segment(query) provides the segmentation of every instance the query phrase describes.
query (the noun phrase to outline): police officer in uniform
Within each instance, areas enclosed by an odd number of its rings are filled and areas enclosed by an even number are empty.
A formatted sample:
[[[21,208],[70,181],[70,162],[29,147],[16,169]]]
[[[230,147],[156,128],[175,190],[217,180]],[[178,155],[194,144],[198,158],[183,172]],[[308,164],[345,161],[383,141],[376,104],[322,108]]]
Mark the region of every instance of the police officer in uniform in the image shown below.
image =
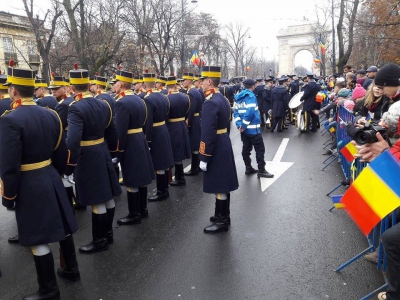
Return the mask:
[[[186,181],[184,177],[183,160],[191,158],[191,149],[189,139],[188,127],[185,121],[188,115],[191,104],[189,96],[179,92],[176,86],[177,81],[175,76],[170,76],[166,79],[166,83],[168,91],[168,98],[170,105],[168,123],[167,125],[171,142],[175,168],[175,180],[170,182],[170,186],[179,186],[186,185]]]
[[[221,68],[216,66],[204,66],[202,73],[203,80],[202,85],[206,99],[203,105],[201,123],[202,129],[200,147],[200,168],[204,171],[203,178],[203,192],[215,194],[216,199],[215,204],[215,214],[210,220],[214,223],[204,229],[204,233],[211,233],[224,232],[229,230],[230,218],[230,192],[238,189],[238,181],[234,156],[230,139],[227,130],[231,113],[231,107],[225,97],[219,92],[218,87],[221,76]]]
[[[77,195],[81,203],[86,206],[91,205],[93,210],[92,215],[92,242],[79,248],[80,253],[92,253],[108,249],[108,244],[113,242],[112,222],[115,210],[114,196],[119,196],[122,192],[112,164],[110,152],[116,153],[118,149],[118,139],[111,108],[107,102],[93,98],[89,90],[89,80],[88,71],[81,69],[75,64],[74,69],[70,71],[70,82],[75,95],[74,101],[69,105],[68,119],[67,144],[69,153],[67,164],[66,175],[71,175],[75,168],[74,176],[76,185]]]
[[[148,145],[142,128],[145,123],[147,115],[147,109],[143,100],[133,93],[132,86],[133,74],[129,72],[118,70],[116,76],[117,81],[114,87],[117,94],[115,108],[115,122],[119,139],[119,145],[118,156],[120,160],[124,183],[127,188],[128,210],[130,211],[126,217],[118,219],[117,223],[121,225],[140,224],[142,218],[148,218],[147,201],[147,187],[155,178],[153,165]]]
[[[51,109],[55,110],[58,103],[56,99],[51,95],[47,92],[47,85],[44,79],[38,79],[36,80],[35,81],[35,88],[36,104],[43,107],[48,107]],[[48,88],[50,89],[63,86],[65,85],[64,77],[60,76],[53,76],[53,74]]]
[[[143,79],[147,88],[147,92],[144,99],[147,109],[147,118],[144,128],[147,141],[149,146],[154,168],[156,172],[157,190],[156,194],[148,198],[148,201],[158,201],[167,199],[169,197],[168,184],[169,179],[166,173],[174,164],[171,142],[166,124],[168,118],[169,106],[169,102],[166,96],[160,93],[155,87],[156,76],[152,73],[143,73]]]
[[[201,110],[203,102],[201,94],[198,89],[197,90],[193,84],[192,86],[192,79],[194,78],[192,73],[184,73],[183,76],[184,82],[183,80],[184,91],[188,96],[190,100],[190,109],[186,121],[189,132],[189,136],[191,155],[191,169],[184,174],[187,176],[193,176],[198,175],[199,171],[199,149],[201,134],[200,118]]]
[[[62,138],[63,132],[61,122],[55,111],[38,106],[33,99],[35,80],[35,74],[33,70],[12,68],[12,63],[9,64],[7,81],[8,91],[12,101],[12,111],[5,112],[0,119],[0,149],[2,196],[2,204],[6,207],[15,207],[20,242],[22,246],[31,247],[34,258],[39,286],[38,291],[23,298],[27,300],[48,299],[60,299],[60,293],[55,276],[53,256],[48,244],[60,241],[62,257],[61,261],[65,262],[63,268],[58,268],[57,273],[60,277],[73,281],[79,280],[80,276],[72,234],[76,232],[78,228],[77,223],[60,178],[64,171],[67,158],[67,151],[65,142]]]
[[[309,74],[307,74],[306,79],[307,84],[303,88],[304,93],[300,100],[300,101],[304,101],[302,114],[303,114],[305,128],[306,128],[305,132],[311,131],[313,132],[317,132],[317,128],[319,120],[318,116],[311,111],[315,110],[319,110],[322,104],[316,101],[316,96],[320,90],[320,86],[316,82],[312,73]]]

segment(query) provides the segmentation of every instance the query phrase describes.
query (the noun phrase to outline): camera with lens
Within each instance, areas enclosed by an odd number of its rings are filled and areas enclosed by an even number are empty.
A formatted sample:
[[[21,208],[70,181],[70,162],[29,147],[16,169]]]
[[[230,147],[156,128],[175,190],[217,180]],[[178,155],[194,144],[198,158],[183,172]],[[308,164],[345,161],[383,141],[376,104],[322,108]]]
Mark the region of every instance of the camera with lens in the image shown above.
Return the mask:
[[[363,145],[369,143],[374,143],[378,141],[376,134],[379,132],[386,140],[386,128],[379,125],[376,125],[368,123],[362,126],[362,128],[358,128],[353,124],[347,124],[346,129],[347,134],[359,145]]]

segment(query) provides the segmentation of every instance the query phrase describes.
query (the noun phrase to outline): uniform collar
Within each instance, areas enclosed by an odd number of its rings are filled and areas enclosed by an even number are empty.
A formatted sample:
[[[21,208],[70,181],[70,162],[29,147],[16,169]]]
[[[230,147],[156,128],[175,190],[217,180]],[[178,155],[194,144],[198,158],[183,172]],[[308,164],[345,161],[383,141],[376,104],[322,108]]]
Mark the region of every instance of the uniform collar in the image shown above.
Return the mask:
[[[101,94],[105,94],[108,93],[104,90],[100,90],[95,94],[99,95]]]
[[[151,94],[152,93],[159,93],[160,91],[154,88],[155,89],[148,89],[146,93],[147,93],[147,95]]]
[[[85,92],[76,94],[74,98],[75,101],[80,101],[81,99],[93,97],[91,93],[88,91]]]
[[[52,95],[49,94],[43,94],[40,98],[48,97]]]
[[[116,95],[116,99],[118,100],[122,98],[127,95],[132,95],[134,94],[132,90],[126,90],[124,91],[123,91],[120,93]]]
[[[210,89],[206,91],[204,91],[204,96],[208,99],[210,99],[214,93],[219,93],[221,92],[217,89],[213,89],[215,88],[211,89]]]
[[[33,98],[28,97],[26,98],[21,98],[16,100],[11,103],[10,107],[13,109],[15,109],[21,106],[30,105],[36,105],[36,104],[33,99]]]
[[[6,99],[11,97],[10,96],[8,93],[3,95],[0,97],[0,100]]]

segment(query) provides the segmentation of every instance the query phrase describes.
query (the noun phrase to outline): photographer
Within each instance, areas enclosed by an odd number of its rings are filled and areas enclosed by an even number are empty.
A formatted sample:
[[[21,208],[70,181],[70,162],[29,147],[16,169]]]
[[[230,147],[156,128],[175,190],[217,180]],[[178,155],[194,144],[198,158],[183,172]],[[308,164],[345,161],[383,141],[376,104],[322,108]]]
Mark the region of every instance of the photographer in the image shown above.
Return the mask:
[[[400,223],[383,232],[382,241],[387,258],[388,266],[387,273],[389,278],[388,281],[389,286],[387,292],[379,293],[378,299],[382,300],[389,299],[391,300],[400,299]],[[362,145],[356,145],[358,152],[354,157],[360,157],[362,161],[370,162],[385,151],[390,151],[400,162],[400,139],[392,148],[384,139],[380,133],[376,134],[377,141],[373,143],[369,143]],[[379,86],[383,86],[383,93],[392,98],[397,94],[400,88],[400,69],[398,65],[390,63],[385,65],[380,69],[375,78],[375,84]],[[387,113],[384,113],[380,124],[388,129],[388,136],[396,132],[399,134],[399,122],[400,104],[399,102],[392,105]]]

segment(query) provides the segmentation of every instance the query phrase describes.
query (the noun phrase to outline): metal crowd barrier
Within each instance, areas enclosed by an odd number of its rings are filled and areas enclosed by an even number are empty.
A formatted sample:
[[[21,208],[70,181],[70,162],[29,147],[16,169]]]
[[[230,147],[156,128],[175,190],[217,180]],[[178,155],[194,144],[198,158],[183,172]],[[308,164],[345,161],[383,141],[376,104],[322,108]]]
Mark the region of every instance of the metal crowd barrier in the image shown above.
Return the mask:
[[[368,253],[377,250],[378,252],[378,256],[377,269],[385,272],[387,268],[387,261],[380,238],[385,231],[396,224],[397,215],[395,211],[383,219],[371,232],[367,237],[368,247],[364,250],[347,261],[338,267],[335,271],[339,272]],[[347,143],[351,141],[351,139],[347,134],[344,126],[338,121],[336,127],[337,149],[337,153],[333,154],[324,161],[326,164],[323,170],[335,161],[336,159],[340,160],[341,167],[346,180],[350,180],[350,185],[367,165],[367,163],[360,162],[360,159],[355,159],[352,163],[348,163],[341,153],[340,150],[347,145]],[[349,121],[354,123],[354,115],[342,106],[340,106],[337,113],[338,116],[338,120],[343,120],[346,124]],[[379,292],[384,291],[388,288],[388,284],[386,282],[385,284],[362,298],[359,300],[366,300],[372,298]],[[341,183],[328,193],[327,196],[344,184]],[[334,208],[333,206],[330,210],[331,212]],[[331,197],[339,197],[339,195]]]

